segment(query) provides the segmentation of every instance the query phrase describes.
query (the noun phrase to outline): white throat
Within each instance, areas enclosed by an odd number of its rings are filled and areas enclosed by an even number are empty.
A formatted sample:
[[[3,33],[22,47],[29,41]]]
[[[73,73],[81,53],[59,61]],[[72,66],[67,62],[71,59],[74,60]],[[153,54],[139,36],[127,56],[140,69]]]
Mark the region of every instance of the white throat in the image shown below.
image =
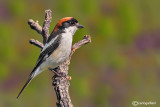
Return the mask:
[[[71,26],[69,27],[64,29],[65,33],[71,33],[72,37],[74,35],[77,29],[77,27],[75,26]]]

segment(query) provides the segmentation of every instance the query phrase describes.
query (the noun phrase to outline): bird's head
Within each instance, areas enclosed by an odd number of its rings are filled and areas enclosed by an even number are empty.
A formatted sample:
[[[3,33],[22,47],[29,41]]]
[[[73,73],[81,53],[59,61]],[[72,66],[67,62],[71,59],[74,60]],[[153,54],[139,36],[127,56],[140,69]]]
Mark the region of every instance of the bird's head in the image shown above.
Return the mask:
[[[54,32],[59,31],[57,30],[61,30],[65,32],[69,32],[73,34],[75,33],[78,28],[85,28],[80,24],[79,24],[77,20],[75,18],[71,17],[64,17],[66,18],[62,18],[56,25],[53,31]]]

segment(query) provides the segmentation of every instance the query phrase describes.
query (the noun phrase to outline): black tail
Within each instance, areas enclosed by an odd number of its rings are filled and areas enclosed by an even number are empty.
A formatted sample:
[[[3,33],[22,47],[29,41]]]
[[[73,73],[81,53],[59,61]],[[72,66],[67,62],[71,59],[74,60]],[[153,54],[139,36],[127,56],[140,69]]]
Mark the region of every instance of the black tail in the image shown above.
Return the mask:
[[[29,76],[29,78],[21,90],[17,97],[17,100],[21,94],[26,87],[30,82],[36,75],[35,74],[36,69],[38,68],[39,64],[37,64],[32,71]]]
[[[18,100],[19,97],[23,91],[33,78],[31,75],[21,90],[17,97]]]

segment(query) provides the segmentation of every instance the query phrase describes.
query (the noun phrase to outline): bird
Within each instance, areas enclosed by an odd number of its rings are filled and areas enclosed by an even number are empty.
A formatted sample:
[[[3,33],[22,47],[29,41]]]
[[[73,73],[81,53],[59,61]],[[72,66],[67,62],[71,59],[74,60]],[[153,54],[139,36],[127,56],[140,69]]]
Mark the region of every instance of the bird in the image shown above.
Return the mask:
[[[57,67],[66,60],[69,56],[71,52],[73,36],[78,29],[80,28],[84,28],[83,25],[79,24],[77,20],[75,18],[71,17],[65,17],[59,20],[59,21],[54,28],[49,37],[40,54],[34,68],[30,74],[27,81],[26,82],[19,93],[17,97],[17,100],[23,91],[28,85],[34,77],[35,77],[43,71],[48,70],[55,69]]]

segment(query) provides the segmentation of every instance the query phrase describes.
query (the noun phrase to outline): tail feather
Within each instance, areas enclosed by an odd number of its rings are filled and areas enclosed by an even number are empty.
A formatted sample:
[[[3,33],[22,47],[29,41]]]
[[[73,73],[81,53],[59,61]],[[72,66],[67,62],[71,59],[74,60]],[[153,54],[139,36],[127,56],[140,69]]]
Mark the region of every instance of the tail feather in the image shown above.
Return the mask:
[[[34,77],[29,77],[29,78],[19,93],[17,97],[17,100],[23,91],[31,81],[33,78]]]
[[[26,88],[33,78],[37,76],[41,71],[39,67],[37,67],[39,68],[35,67],[29,76],[29,77],[25,84],[19,93],[17,97],[17,100],[21,94],[25,88]]]

